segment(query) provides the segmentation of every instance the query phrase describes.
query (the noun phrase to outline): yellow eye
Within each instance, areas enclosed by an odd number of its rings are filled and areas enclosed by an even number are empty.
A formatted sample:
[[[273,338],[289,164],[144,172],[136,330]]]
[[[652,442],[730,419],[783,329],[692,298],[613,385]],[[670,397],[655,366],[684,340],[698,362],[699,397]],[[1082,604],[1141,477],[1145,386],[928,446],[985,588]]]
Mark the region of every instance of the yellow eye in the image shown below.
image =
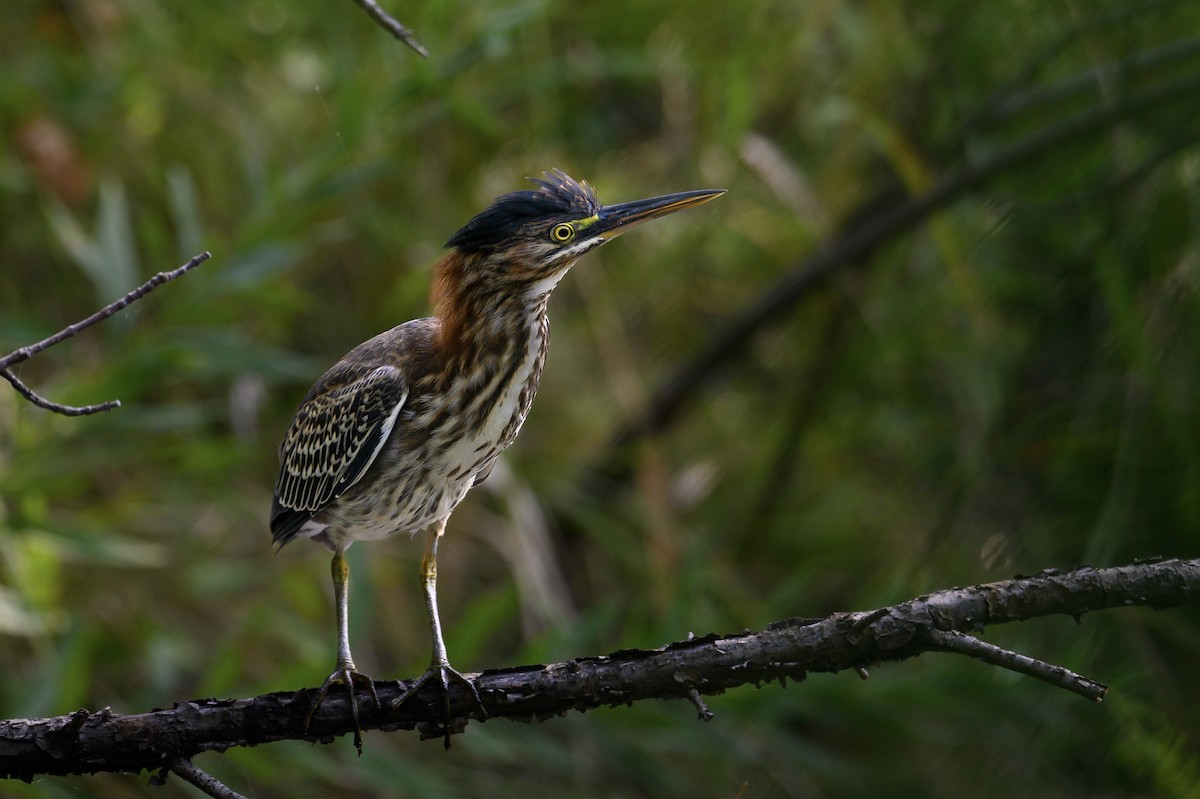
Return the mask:
[[[550,232],[550,238],[557,243],[565,243],[571,240],[575,235],[575,230],[573,226],[567,223],[561,223],[554,226]]]

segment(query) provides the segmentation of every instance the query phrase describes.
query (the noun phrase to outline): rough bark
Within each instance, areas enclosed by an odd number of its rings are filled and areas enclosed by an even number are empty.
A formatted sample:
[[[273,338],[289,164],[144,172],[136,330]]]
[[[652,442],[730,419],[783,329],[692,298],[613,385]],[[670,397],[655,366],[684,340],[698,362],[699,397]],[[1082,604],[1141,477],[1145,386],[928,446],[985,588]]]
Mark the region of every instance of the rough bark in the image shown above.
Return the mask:
[[[952,588],[872,611],[836,613],[823,619],[789,619],[756,633],[694,637],[653,650],[627,650],[560,663],[484,671],[476,681],[489,717],[525,721],[646,699],[688,698],[706,715],[700,696],[767,681],[803,680],[808,673],[855,669],[935,651],[960,653],[1025,673],[1098,701],[1107,688],[1068,670],[984,643],[968,634],[995,624],[1057,614],[1075,616],[1108,608],[1138,605],[1161,608],[1183,604],[1200,595],[1200,560],[1172,560],[1101,569],[1087,567],[963,588]],[[129,715],[83,710],[62,717],[0,721],[0,776],[28,780],[35,776],[161,769],[202,752],[288,739],[329,740],[353,731],[345,691],[335,691],[317,711],[307,734],[303,724],[316,691],[309,689],[241,699],[199,699],[177,702],[170,708]],[[418,729],[428,738],[443,734],[440,694],[431,685],[397,710],[389,705],[404,689],[401,682],[376,683],[383,710],[371,706],[362,691],[363,729]],[[478,713],[462,688],[451,686],[451,729],[459,732]]]

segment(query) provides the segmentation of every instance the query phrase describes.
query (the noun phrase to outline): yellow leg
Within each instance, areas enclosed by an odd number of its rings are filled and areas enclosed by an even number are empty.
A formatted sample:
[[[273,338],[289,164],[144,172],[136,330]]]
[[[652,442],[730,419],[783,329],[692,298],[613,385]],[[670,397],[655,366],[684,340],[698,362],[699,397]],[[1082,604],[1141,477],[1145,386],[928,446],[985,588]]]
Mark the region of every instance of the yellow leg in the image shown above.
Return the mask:
[[[373,682],[369,676],[357,671],[352,659],[349,643],[348,620],[348,603],[349,569],[342,549],[335,551],[331,564],[331,575],[334,587],[337,629],[337,661],[335,669],[324,682],[305,720],[305,732],[309,728],[313,715],[326,697],[331,687],[336,684],[343,684],[348,688],[351,711],[355,726],[354,744],[361,757],[362,751],[362,740],[359,711],[355,690],[356,684],[368,688],[377,709],[381,706]]]
[[[474,683],[449,665],[446,648],[442,633],[436,593],[437,563],[436,564],[438,544],[444,532],[446,519],[442,519],[431,526],[427,532],[425,549],[421,564],[421,574],[432,639],[432,655],[429,669],[409,686],[400,697],[393,702],[393,709],[398,708],[417,693],[419,689],[434,677],[438,678],[443,694],[445,717],[445,749],[450,747],[450,723],[452,719],[450,702],[449,685],[451,681],[459,683],[469,690],[481,718],[486,718],[487,714]]]
[[[334,587],[337,634],[337,665],[340,670],[354,671],[354,666],[350,650],[348,626],[348,604],[349,568],[342,551],[337,551],[334,555],[331,562],[331,576]]]
[[[431,631],[432,647],[431,668],[449,665],[441,627],[436,591],[437,569],[437,548],[444,531],[445,519],[430,528],[426,535],[426,545],[421,564],[421,577]]]

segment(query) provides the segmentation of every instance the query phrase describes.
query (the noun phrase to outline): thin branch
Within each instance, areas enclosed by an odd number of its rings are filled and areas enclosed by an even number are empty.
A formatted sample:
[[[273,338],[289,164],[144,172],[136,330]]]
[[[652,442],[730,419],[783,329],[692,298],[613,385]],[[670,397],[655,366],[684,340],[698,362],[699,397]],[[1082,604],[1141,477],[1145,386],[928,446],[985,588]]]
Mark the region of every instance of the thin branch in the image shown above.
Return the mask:
[[[428,57],[428,52],[416,39],[412,31],[407,27],[392,17],[379,6],[376,0],[352,0],[359,6],[376,22],[383,28],[423,57]]]
[[[0,358],[0,373],[24,398],[39,406],[67,416],[89,415],[121,406],[118,399],[94,405],[78,407],[55,403],[37,394],[10,371],[10,367],[24,362],[36,354],[65,340],[119,312],[129,305],[139,300],[161,285],[181,276],[210,258],[212,254],[206,251],[195,256],[182,266],[169,272],[160,272],[132,291],[83,320],[68,326],[57,333],[34,344],[22,347]]]
[[[212,254],[206,251],[195,256],[182,266],[170,272],[160,272],[120,299],[108,305],[80,322],[70,325],[57,333],[39,342],[18,349],[0,359],[0,369],[4,369],[25,361],[39,352],[57,344],[91,326],[113,315],[148,294],[160,285],[176,279],[210,258]]]
[[[69,406],[56,403],[41,396],[6,368],[0,371],[0,376],[7,380],[20,395],[33,404],[48,410],[67,416],[78,416],[89,415],[110,410],[121,406],[120,400],[111,400],[99,404],[83,406]]]
[[[961,652],[1044,679],[1054,667],[962,637],[942,633],[977,631],[989,625],[1060,614],[1076,617],[1095,610],[1136,605],[1163,608],[1200,599],[1200,561],[1196,560],[1143,563],[1104,569],[1083,568],[942,591],[868,612],[836,613],[824,619],[790,619],[759,632],[695,637],[654,650],[628,650],[566,662],[484,671],[475,680],[489,719],[542,720],[568,712],[649,699],[691,699],[748,684],[805,679],[809,673],[853,670],[861,675],[868,664],[902,660],[928,652]],[[311,689],[241,699],[200,699],[176,703],[172,708],[131,715],[81,710],[64,717],[0,722],[0,776],[29,780],[36,775],[174,769],[172,764],[201,752],[295,738],[327,742],[355,730],[345,690],[332,692],[313,716],[309,735],[304,724],[316,691]],[[381,708],[362,702],[362,729],[418,729],[425,738],[442,738],[445,709],[440,688],[430,683],[397,710],[391,704],[406,688],[403,682],[375,682]],[[463,687],[451,684],[451,732],[460,732],[480,712]],[[1049,683],[1095,698],[1077,687],[1093,682],[1077,677]]]
[[[957,631],[936,629],[929,632],[930,640],[945,651],[962,654],[1038,679],[1096,702],[1101,702],[1108,691],[1108,687],[1064,668],[1002,648]]]
[[[168,760],[166,768],[214,799],[247,799],[244,796],[229,788],[212,776],[195,766],[190,759],[179,757]]]

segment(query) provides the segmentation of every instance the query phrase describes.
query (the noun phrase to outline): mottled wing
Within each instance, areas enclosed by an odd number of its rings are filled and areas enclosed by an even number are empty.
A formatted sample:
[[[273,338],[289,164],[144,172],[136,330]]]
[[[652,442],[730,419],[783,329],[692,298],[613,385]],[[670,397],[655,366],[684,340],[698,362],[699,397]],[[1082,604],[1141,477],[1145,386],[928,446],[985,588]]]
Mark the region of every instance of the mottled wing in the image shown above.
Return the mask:
[[[382,366],[344,383],[334,383],[307,399],[296,414],[280,448],[281,469],[275,492],[271,521],[274,543],[278,546],[285,544],[315,515],[362,478],[386,442],[407,396],[407,387],[400,370],[390,366]]]

